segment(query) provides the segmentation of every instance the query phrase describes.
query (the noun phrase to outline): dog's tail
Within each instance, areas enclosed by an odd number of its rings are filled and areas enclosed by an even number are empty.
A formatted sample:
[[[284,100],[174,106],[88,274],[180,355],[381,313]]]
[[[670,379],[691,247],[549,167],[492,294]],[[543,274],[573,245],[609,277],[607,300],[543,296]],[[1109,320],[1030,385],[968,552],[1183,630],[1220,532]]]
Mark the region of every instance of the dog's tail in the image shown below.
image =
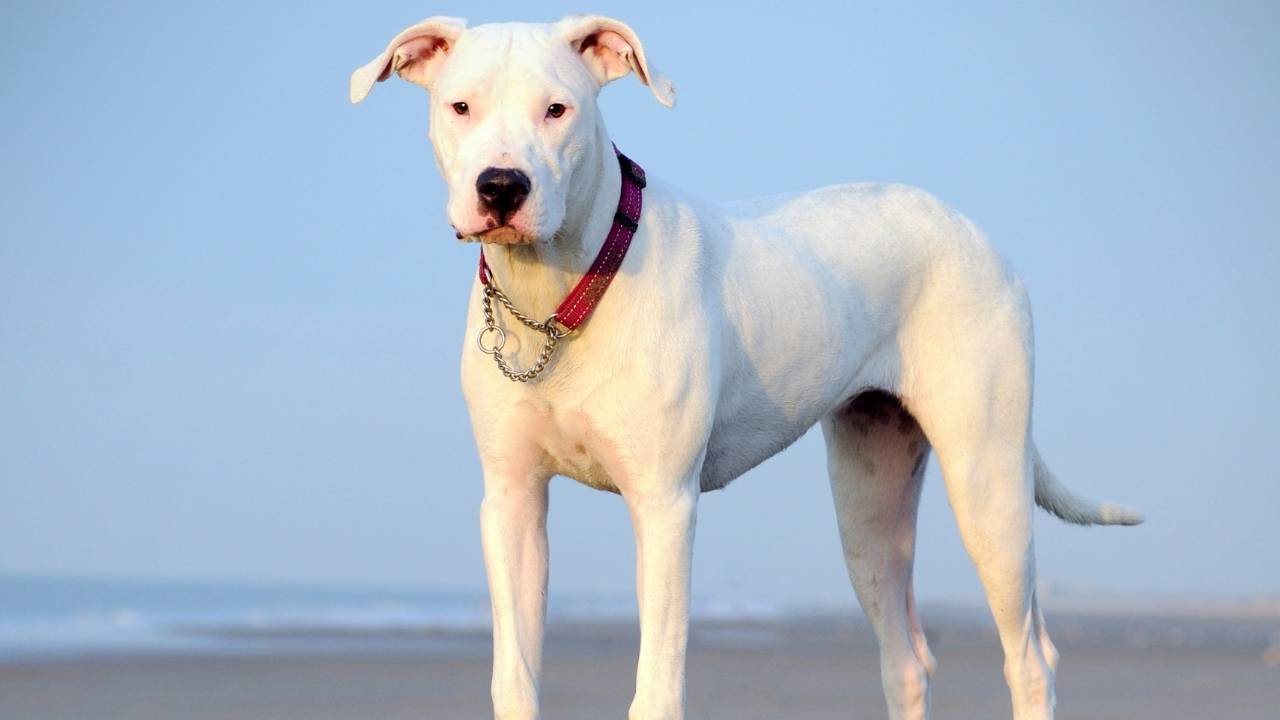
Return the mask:
[[[1067,522],[1082,525],[1137,525],[1144,521],[1143,515],[1135,509],[1112,503],[1101,503],[1075,494],[1058,480],[1045,464],[1037,449],[1033,447],[1035,490],[1035,502],[1042,508],[1051,514]]]

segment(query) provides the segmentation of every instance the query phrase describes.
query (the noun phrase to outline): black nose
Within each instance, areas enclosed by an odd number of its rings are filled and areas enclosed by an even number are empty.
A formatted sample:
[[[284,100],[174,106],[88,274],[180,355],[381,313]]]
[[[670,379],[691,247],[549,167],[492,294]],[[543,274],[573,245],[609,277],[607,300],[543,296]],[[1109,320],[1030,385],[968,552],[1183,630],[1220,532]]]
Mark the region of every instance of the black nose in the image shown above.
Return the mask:
[[[476,186],[481,205],[497,214],[499,222],[504,222],[518,210],[530,192],[531,185],[528,177],[521,170],[511,169],[503,169],[490,167],[480,173]]]

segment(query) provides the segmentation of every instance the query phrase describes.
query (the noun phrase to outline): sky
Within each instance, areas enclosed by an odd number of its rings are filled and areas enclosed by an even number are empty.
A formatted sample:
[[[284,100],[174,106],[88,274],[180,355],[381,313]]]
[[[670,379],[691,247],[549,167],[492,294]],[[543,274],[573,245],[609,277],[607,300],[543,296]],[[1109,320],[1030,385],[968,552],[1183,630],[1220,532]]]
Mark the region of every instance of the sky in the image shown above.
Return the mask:
[[[445,191],[427,143],[427,94],[407,82],[385,82],[358,108],[347,103],[347,78],[401,29],[429,15],[548,21],[583,10],[616,16],[635,27],[652,62],[675,81],[680,103],[668,111],[631,77],[605,87],[600,100],[614,141],[651,173],[709,200],[728,200],[858,180],[897,181],[922,186],[972,218],[1011,262],[1030,291],[1036,319],[1035,437],[1050,466],[1077,492],[1139,506],[1150,518],[1140,529],[1068,527],[1040,513],[1036,541],[1041,578],[1053,587],[1096,592],[1230,597],[1280,594],[1280,462],[1275,451],[1280,416],[1277,200],[1280,196],[1280,7],[1274,3],[1084,2],[1044,8],[1011,3],[849,3],[737,4],[731,13],[698,3],[440,3],[5,3],[0,10],[0,503],[0,572],[477,589],[484,586],[478,527],[481,480],[457,373],[476,247],[457,243],[444,218]],[[840,553],[818,432],[700,503],[694,593],[803,603],[851,599]],[[552,482],[551,593],[632,591],[633,539],[622,500],[560,478]],[[916,588],[924,600],[974,599],[980,591],[931,463],[921,513]]]

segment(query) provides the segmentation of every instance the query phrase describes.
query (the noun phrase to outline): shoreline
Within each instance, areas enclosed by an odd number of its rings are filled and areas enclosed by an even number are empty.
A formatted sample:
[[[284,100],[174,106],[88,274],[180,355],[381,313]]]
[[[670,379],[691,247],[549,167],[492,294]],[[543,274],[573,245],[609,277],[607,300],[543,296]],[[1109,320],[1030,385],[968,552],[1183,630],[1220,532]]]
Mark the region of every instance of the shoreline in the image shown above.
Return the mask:
[[[324,719],[353,718],[417,718],[469,720],[491,716],[488,697],[490,638],[488,629],[448,630],[317,631],[298,629],[212,635],[214,651],[134,652],[0,660],[0,713],[9,720],[63,718]],[[1162,617],[1049,612],[1047,622],[1063,658],[1058,672],[1059,720],[1188,717],[1262,717],[1280,704],[1280,622],[1275,619]],[[843,615],[780,619],[694,621],[690,629],[689,672],[689,719],[742,718],[746,719],[879,717],[883,715],[877,647],[864,619]],[[633,622],[550,622],[545,653],[543,716],[560,720],[624,716],[632,693],[638,634]],[[999,641],[988,624],[926,611],[926,634],[940,665],[932,686],[935,717],[1008,717]]]

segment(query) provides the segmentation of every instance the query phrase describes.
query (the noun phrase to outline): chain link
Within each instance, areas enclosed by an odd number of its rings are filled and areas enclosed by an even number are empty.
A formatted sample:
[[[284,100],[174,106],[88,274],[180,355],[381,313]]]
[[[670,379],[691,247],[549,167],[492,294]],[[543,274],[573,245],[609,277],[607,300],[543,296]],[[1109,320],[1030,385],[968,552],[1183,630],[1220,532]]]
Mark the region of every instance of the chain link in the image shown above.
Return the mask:
[[[516,308],[509,299],[494,283],[491,274],[488,281],[483,287],[482,303],[485,325],[477,335],[477,343],[481,351],[492,356],[503,375],[513,382],[528,382],[538,376],[545,368],[561,339],[570,334],[572,330],[564,330],[556,324],[557,317],[554,313],[542,322],[534,320]],[[517,370],[506,360],[501,351],[505,343],[505,333],[496,323],[493,302],[495,298],[514,317],[527,327],[545,335],[546,339],[535,363],[526,370]],[[490,347],[485,347],[484,340],[487,333],[495,336]]]

